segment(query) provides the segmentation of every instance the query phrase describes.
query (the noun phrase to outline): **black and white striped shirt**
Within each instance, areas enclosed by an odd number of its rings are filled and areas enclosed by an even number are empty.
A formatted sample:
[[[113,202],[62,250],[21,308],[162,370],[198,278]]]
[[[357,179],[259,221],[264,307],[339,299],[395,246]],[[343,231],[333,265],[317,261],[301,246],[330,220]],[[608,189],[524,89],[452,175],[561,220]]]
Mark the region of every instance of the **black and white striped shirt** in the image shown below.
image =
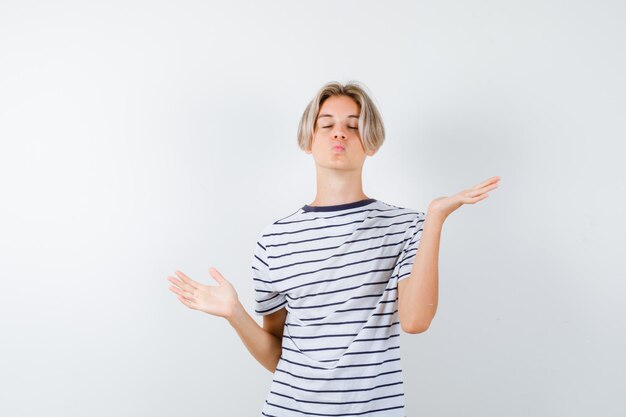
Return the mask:
[[[262,412],[263,416],[285,417],[298,416],[368,416],[405,417],[403,382],[399,343],[401,330],[398,318],[397,282],[409,276],[421,237],[425,213],[395,206],[371,198],[351,203],[329,206],[304,206],[294,213],[265,227],[259,236],[254,252],[252,270],[255,293],[255,313],[261,317],[286,307],[287,313],[282,342],[282,353]]]

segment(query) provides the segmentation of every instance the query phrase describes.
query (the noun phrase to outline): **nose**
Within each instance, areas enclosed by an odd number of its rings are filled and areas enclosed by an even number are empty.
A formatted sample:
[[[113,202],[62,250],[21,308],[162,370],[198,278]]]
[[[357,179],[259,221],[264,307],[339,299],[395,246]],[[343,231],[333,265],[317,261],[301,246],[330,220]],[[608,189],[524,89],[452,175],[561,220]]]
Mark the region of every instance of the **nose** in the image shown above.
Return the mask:
[[[337,139],[346,139],[346,136],[344,132],[342,131],[335,131],[335,133],[333,135],[334,138]]]

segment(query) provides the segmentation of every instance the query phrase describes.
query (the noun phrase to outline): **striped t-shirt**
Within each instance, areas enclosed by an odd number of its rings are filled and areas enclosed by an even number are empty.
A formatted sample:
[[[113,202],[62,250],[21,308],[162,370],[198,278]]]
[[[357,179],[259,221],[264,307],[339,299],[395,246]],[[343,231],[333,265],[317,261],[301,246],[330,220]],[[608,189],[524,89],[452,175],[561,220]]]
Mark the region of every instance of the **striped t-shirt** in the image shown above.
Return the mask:
[[[421,237],[425,213],[395,206],[371,198],[351,203],[328,206],[303,206],[294,213],[265,227],[259,236],[254,252],[252,270],[255,293],[255,313],[261,317],[285,307],[287,312],[282,341],[282,352],[262,412],[263,416],[287,417],[296,416],[366,416],[405,417],[403,382],[399,343],[401,330],[398,315],[397,291],[398,281],[409,277]]]

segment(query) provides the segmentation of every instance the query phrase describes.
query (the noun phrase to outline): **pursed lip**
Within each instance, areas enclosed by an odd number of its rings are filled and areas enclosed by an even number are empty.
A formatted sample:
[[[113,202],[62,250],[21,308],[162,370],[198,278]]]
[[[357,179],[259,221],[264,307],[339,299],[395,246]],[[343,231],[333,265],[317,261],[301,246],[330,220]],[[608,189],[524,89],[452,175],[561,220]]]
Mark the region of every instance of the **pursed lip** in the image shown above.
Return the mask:
[[[345,150],[345,147],[340,145],[334,145],[333,148],[333,150]]]

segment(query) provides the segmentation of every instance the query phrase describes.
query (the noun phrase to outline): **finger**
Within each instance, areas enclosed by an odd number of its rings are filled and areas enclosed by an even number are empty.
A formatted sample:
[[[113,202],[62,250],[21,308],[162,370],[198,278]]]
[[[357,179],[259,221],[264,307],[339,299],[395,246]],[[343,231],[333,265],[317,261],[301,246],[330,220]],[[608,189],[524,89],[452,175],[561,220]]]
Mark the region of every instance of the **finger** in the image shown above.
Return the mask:
[[[468,198],[467,201],[464,202],[467,204],[473,204],[486,198],[490,195],[486,193],[479,196],[471,198]]]
[[[484,189],[485,193],[487,191],[490,191],[498,187],[499,185],[498,183],[494,183]]]
[[[198,284],[190,278],[180,271],[176,271],[176,273],[184,282],[188,284],[194,288],[196,288]]]
[[[169,276],[167,277],[168,281],[177,286],[181,287],[185,285],[185,283],[180,280],[176,279],[175,277]]]
[[[466,198],[475,198],[480,197],[490,191],[497,187],[497,184],[493,184],[484,189],[478,190],[469,190],[467,191],[462,195]]]
[[[484,192],[481,190],[469,190],[464,193],[464,197],[468,199],[473,199],[481,196]]]
[[[493,183],[490,185],[486,186],[479,189],[472,190],[471,192],[475,193],[474,194],[474,196],[480,195],[484,193],[492,190],[498,187],[499,184],[497,183]]]
[[[498,176],[494,176],[477,185],[476,185],[470,189],[474,190],[485,187],[486,186],[495,182],[496,183],[500,181],[500,177]]]
[[[483,188],[489,185],[494,184],[498,184],[499,180],[500,182],[500,177],[499,177],[495,176],[497,177],[492,177],[485,181],[481,182],[481,183],[476,185],[471,188],[472,190],[476,190],[480,188]]]
[[[181,291],[181,290],[175,287],[169,287],[170,292],[171,291],[179,297],[182,297],[190,301],[195,301],[195,298],[193,294],[189,292],[185,291]]]
[[[195,303],[191,301],[186,299],[183,297],[178,297],[179,300],[185,305],[190,308],[195,309],[196,309],[196,307]]]
[[[480,196],[481,195],[498,187],[499,183],[493,183],[490,185],[486,186],[479,189],[470,189],[466,194],[467,196],[472,197]]]
[[[191,301],[195,301],[195,297],[193,293],[187,291],[183,291],[175,287],[171,286],[169,288],[170,290],[178,295],[183,297]]]
[[[184,282],[173,277],[168,277],[168,280],[179,288],[186,291],[191,292],[195,289],[194,287]]]
[[[225,283],[226,280],[218,270],[213,267],[212,266],[209,270],[209,273],[212,278],[221,285]]]

